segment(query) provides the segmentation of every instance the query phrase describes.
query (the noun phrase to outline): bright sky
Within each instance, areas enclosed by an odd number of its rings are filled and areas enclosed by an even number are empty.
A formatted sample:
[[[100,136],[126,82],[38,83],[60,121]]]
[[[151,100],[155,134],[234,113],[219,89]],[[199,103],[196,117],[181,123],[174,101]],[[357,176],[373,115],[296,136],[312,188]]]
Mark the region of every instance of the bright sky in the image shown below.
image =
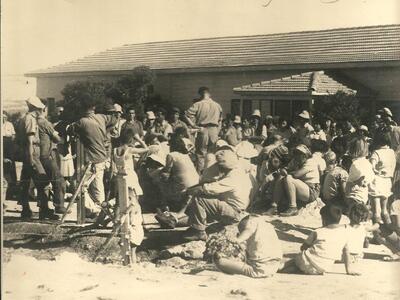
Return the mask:
[[[357,26],[400,23],[400,1],[394,0],[272,0],[268,6],[264,7],[268,0],[88,0],[2,0],[2,72],[6,79],[13,75],[20,76],[25,72],[66,62],[87,55],[123,44],[140,42],[222,36],[248,35]],[[5,82],[6,95],[10,93],[8,85],[12,91],[12,86]]]

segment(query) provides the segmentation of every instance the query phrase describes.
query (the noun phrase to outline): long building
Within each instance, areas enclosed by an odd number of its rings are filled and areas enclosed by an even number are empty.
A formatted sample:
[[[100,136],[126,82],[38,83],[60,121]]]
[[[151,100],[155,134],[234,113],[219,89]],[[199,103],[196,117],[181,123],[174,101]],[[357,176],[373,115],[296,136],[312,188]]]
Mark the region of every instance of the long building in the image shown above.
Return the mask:
[[[37,78],[37,95],[50,101],[57,101],[62,99],[61,91],[67,83],[80,80],[113,81],[140,65],[147,65],[156,72],[157,77],[154,89],[162,98],[169,101],[182,108],[188,107],[195,97],[199,86],[208,86],[212,90],[213,98],[220,102],[226,113],[248,114],[252,109],[259,108],[263,114],[284,114],[291,116],[295,111],[308,106],[316,93],[312,77],[316,76],[322,80],[327,80],[335,86],[322,85],[317,93],[328,94],[340,90],[345,90],[361,92],[363,99],[376,108],[387,106],[400,116],[400,25],[391,25],[373,26],[249,36],[226,37],[133,44],[125,45],[46,69],[34,71],[24,75]]]

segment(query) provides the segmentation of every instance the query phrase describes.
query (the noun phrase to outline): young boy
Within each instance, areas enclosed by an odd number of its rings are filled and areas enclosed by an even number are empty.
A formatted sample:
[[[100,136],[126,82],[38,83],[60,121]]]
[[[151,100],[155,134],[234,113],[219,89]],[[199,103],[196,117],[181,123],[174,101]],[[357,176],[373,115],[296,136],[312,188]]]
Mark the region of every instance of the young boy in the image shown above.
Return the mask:
[[[334,204],[338,206],[344,207],[345,203],[341,200],[345,198],[345,190],[346,184],[348,177],[347,171],[337,164],[336,154],[332,151],[328,151],[324,156],[327,166],[327,171],[323,182],[322,189],[322,201],[326,204]]]
[[[287,271],[294,267],[302,273],[310,275],[322,275],[327,272],[330,272],[336,260],[341,260],[343,252],[345,255],[345,265],[347,274],[352,275],[360,275],[352,270],[351,269],[351,261],[349,255],[347,244],[347,230],[345,226],[339,224],[342,213],[340,208],[330,205],[328,205],[323,207],[320,211],[323,227],[312,232],[301,247],[301,252],[297,255],[295,259],[288,262],[282,271]]]
[[[218,269],[229,274],[239,274],[254,278],[272,277],[276,273],[280,266],[282,258],[282,252],[281,245],[273,226],[261,218],[254,215],[248,215],[240,221],[238,225],[239,233],[238,237],[231,241],[239,244],[246,242],[246,263],[231,260],[227,258],[222,258],[217,252],[214,257],[214,261]]]

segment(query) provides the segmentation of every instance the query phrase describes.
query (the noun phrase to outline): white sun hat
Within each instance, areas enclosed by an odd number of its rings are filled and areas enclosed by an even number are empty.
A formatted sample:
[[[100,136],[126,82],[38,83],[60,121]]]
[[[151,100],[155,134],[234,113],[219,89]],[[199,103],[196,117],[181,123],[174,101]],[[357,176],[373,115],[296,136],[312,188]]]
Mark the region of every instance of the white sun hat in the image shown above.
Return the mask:
[[[44,109],[46,107],[40,99],[40,98],[36,96],[32,96],[30,97],[26,100],[27,104],[40,109]]]

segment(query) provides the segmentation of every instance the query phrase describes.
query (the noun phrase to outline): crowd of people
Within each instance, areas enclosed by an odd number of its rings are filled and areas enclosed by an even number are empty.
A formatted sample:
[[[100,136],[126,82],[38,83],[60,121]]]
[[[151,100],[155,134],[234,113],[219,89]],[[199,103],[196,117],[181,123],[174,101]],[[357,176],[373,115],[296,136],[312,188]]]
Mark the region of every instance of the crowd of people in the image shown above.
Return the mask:
[[[109,98],[109,104],[101,113],[96,110],[96,101],[88,96],[82,100],[83,113],[79,120],[73,123],[64,122],[61,107],[56,121],[52,123],[46,118],[46,107],[38,97],[32,97],[27,100],[29,111],[19,119],[15,129],[3,114],[4,159],[9,182],[15,180],[14,160],[23,161],[19,201],[22,207],[21,218],[32,219],[32,213],[29,201],[35,194],[39,208],[39,219],[57,220],[60,214],[67,213],[64,204],[67,189],[76,189],[76,156],[74,145],[77,136],[83,145],[89,170],[84,186],[87,216],[99,220],[105,205],[118,198],[116,175],[123,176],[128,185],[132,207],[130,237],[132,245],[139,245],[143,237],[141,210],[153,211],[162,228],[188,226],[182,237],[187,241],[207,240],[206,228],[210,222],[216,221],[225,225],[238,224],[240,234],[235,242],[247,242],[247,263],[239,263],[216,255],[215,262],[218,268],[225,272],[256,277],[270,276],[278,270],[282,257],[279,242],[272,225],[260,219],[254,213],[288,217],[297,215],[301,208],[319,199],[326,205],[320,210],[323,227],[313,232],[303,245],[298,256],[283,268],[289,270],[295,268],[306,274],[322,274],[330,270],[335,260],[340,259],[344,250],[347,274],[356,274],[352,267],[361,255],[365,239],[368,235],[385,244],[395,253],[400,252],[400,128],[393,119],[392,113],[387,107],[380,110],[371,124],[356,126],[347,120],[335,120],[329,117],[324,120],[313,120],[308,111],[301,111],[292,121],[278,116],[262,116],[260,110],[255,109],[251,116],[227,116],[224,120],[221,105],[212,99],[210,91],[206,86],[198,89],[199,97],[190,107],[183,111],[178,108],[166,110],[160,106],[146,112],[144,118],[139,119],[133,107],[122,108],[117,99]],[[343,213],[349,217],[350,225],[339,224]],[[54,210],[49,208],[49,199],[53,199]]]

